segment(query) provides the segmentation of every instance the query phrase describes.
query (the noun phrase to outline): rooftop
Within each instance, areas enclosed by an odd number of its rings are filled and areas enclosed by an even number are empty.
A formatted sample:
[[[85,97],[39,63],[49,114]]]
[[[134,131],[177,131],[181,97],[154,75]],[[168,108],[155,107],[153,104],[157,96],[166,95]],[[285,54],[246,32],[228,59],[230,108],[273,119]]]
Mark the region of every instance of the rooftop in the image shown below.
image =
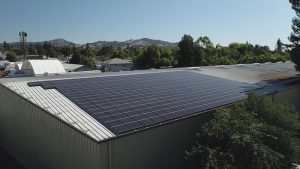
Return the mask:
[[[107,60],[102,62],[102,63],[109,64],[132,64],[132,62],[133,61],[124,59],[116,58],[112,58],[114,59]]]
[[[64,69],[67,71],[72,71],[82,67],[84,67],[84,65],[79,64],[75,64],[63,63]]]
[[[270,63],[268,64],[261,64],[222,66],[157,70],[139,71],[133,71],[124,73],[83,73],[65,74],[56,76],[1,79],[0,83],[26,99],[82,132],[97,141],[101,141],[145,129],[152,126],[161,125],[176,120],[198,114],[202,112],[232,103],[247,98],[246,92],[250,89],[255,89],[260,87],[262,81],[267,81],[295,77],[297,73],[293,69],[293,64],[289,63]]]
[[[227,65],[215,66],[199,67],[191,68],[191,69],[199,71],[203,74],[219,77],[242,82],[254,84],[273,80],[273,81],[285,79],[296,76],[300,72],[296,72],[294,67],[294,63],[290,62],[282,63],[283,62],[280,62],[276,63],[260,63],[249,64]]]

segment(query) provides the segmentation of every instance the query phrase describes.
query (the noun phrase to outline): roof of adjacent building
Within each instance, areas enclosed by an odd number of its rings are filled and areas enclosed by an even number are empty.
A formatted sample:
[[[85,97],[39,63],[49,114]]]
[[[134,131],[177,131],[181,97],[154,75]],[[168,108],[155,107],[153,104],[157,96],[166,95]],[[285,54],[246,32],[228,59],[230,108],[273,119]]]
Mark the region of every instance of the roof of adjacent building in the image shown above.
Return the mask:
[[[79,64],[75,64],[63,63],[64,69],[67,71],[73,71],[82,67],[84,67],[84,65]]]
[[[286,79],[287,78],[295,76],[300,72],[296,72],[294,68],[295,64],[289,61],[284,63],[283,62],[273,63],[261,63],[245,64],[229,65],[211,66],[199,67],[189,68],[194,70],[199,71],[203,74],[234,80],[253,84],[265,81]]]
[[[246,98],[246,92],[250,89],[259,88],[258,84],[262,81],[286,78],[297,75],[294,71],[292,63],[269,63],[267,64],[259,64],[222,66],[191,68],[170,69],[162,70],[134,71],[123,73],[83,73],[67,74],[56,76],[1,79],[0,83],[31,102],[82,132],[89,136],[97,141],[101,141],[148,128],[152,126],[161,125],[176,120],[198,114],[202,112],[232,103]],[[275,72],[282,75],[273,77]],[[249,80],[243,76],[249,76]],[[237,70],[243,70],[242,73]]]
[[[107,60],[102,62],[102,63],[107,64],[132,64],[132,61],[131,60],[116,58],[112,58],[114,59]]]

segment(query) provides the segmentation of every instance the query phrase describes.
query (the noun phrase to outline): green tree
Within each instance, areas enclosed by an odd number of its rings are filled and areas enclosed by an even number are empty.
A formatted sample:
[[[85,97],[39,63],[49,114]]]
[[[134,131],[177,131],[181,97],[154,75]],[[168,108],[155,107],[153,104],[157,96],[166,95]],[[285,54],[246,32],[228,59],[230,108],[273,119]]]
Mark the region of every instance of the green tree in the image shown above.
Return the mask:
[[[192,36],[188,35],[184,35],[181,40],[178,44],[179,49],[178,54],[178,66],[180,67],[193,66],[195,62],[194,59],[194,54],[195,56],[194,49],[194,41]]]
[[[168,67],[173,65],[175,61],[174,62],[174,57],[172,51],[168,48],[162,47],[155,45],[152,45],[148,46],[143,49],[141,49],[139,53],[135,59],[135,63],[137,67],[145,69],[149,68],[153,68]]]
[[[96,67],[95,59],[91,56],[83,56],[81,59],[81,64],[85,65],[93,69],[97,68]]]
[[[4,40],[3,45],[4,51],[10,51],[10,45],[5,41]]]
[[[283,42],[282,44],[281,39],[278,39],[276,43],[276,47],[275,51],[279,52],[280,53],[284,52],[283,51]]]
[[[127,54],[123,49],[119,48],[114,50],[113,51],[111,57],[112,58],[119,58],[123,59],[127,58]]]
[[[16,62],[16,53],[14,52],[9,52],[7,55],[6,59],[11,62]]]
[[[205,36],[203,37],[199,37],[196,42],[198,44],[202,47],[205,48],[213,48],[214,46],[210,39],[208,38],[210,37]]]
[[[292,26],[293,32],[289,38],[289,39],[292,43],[291,52],[291,57],[292,61],[297,65],[295,67],[297,71],[300,71],[300,35],[300,0],[289,0],[289,1],[292,5],[292,9],[295,11],[296,15],[292,22]]]
[[[30,43],[28,49],[28,54],[31,55],[37,55],[37,50],[34,44]]]
[[[81,55],[79,49],[75,47],[73,47],[72,52],[72,58],[70,59],[70,63],[76,64],[80,64],[81,62]]]
[[[293,163],[299,163],[300,157],[300,138],[299,140],[300,128],[299,115],[288,106],[279,104],[274,104],[269,98],[259,97],[251,92],[247,101],[240,103],[228,108],[219,109],[211,120],[204,124],[197,135],[197,139],[194,145],[190,150],[186,152],[186,158],[190,160],[192,167],[208,169],[268,169],[290,169]]]
[[[52,43],[45,42],[43,45],[43,47],[45,51],[46,56],[48,57],[52,57],[53,58],[57,57],[57,53],[54,48],[51,44]]]
[[[105,55],[109,55],[113,50],[113,48],[108,46],[105,46],[101,48],[97,53],[98,56]]]
[[[160,66],[159,62],[160,64],[161,53],[158,46],[156,45],[151,45],[141,50],[137,58],[136,59],[136,65],[141,68],[159,68]]]
[[[65,56],[70,56],[72,52],[72,49],[68,46],[66,46],[64,47],[59,51]]]

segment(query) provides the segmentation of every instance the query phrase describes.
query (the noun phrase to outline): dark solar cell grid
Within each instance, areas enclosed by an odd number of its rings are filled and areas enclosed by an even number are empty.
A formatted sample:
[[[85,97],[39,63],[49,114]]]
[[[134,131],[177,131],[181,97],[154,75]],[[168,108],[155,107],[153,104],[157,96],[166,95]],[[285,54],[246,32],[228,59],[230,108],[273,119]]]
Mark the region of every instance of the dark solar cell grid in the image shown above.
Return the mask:
[[[28,83],[29,86],[41,86],[45,89],[56,89],[65,96],[110,130],[116,135],[121,134],[146,127],[189,115],[235,102],[246,98],[245,91],[256,87],[255,86],[238,82],[205,75],[189,71],[175,71],[169,72],[127,75],[87,78],[50,81],[32,82]]]

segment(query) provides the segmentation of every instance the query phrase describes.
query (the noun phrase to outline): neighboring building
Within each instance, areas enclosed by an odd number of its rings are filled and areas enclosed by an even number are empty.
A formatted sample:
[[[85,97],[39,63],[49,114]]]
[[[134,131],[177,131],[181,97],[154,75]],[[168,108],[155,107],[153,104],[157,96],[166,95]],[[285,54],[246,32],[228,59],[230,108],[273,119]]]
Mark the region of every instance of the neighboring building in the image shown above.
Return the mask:
[[[4,74],[1,75],[4,77],[9,77],[13,78],[18,77],[27,77],[31,75],[26,75],[24,71],[21,70],[22,64],[24,63],[20,62],[10,62],[10,65],[5,68],[5,70]]]
[[[38,55],[26,55],[26,60],[34,60],[47,59],[47,56],[43,55],[44,56]],[[24,60],[24,55],[18,55],[17,58],[17,60]]]
[[[10,63],[10,62],[6,60],[2,61],[0,61],[0,70],[3,69],[4,69],[11,64]]]
[[[61,62],[58,60],[52,59],[54,60],[25,60],[23,63],[21,70],[24,71],[27,76],[37,76],[48,75],[61,74],[65,73],[65,70]]]
[[[103,62],[97,62],[97,67],[101,70],[105,72],[113,72],[128,71],[132,70],[134,65],[131,60],[125,60],[117,58],[112,58],[114,59],[107,60]]]
[[[88,71],[92,71],[94,70],[89,67],[84,65],[77,64],[73,64],[63,63],[64,68],[66,71],[67,72],[77,72]]]
[[[269,95],[279,101],[285,101],[286,95],[295,103],[300,100],[300,78],[293,75],[297,73],[292,73],[293,65],[289,63],[276,64],[242,65],[212,67],[188,68],[163,70],[135,71],[120,73],[107,73],[99,74],[91,73],[65,74],[58,76],[0,79],[0,145],[4,148],[27,168],[34,169],[167,169],[181,169],[186,167],[187,161],[183,158],[186,150],[194,143],[196,133],[201,125],[206,122],[211,112],[218,108],[246,99],[248,90],[255,90],[260,94]],[[241,74],[238,69],[247,75],[252,75],[249,81]],[[229,72],[220,78],[216,71]],[[274,79],[269,77],[276,72],[282,74]],[[284,93],[284,97],[279,96]]]

